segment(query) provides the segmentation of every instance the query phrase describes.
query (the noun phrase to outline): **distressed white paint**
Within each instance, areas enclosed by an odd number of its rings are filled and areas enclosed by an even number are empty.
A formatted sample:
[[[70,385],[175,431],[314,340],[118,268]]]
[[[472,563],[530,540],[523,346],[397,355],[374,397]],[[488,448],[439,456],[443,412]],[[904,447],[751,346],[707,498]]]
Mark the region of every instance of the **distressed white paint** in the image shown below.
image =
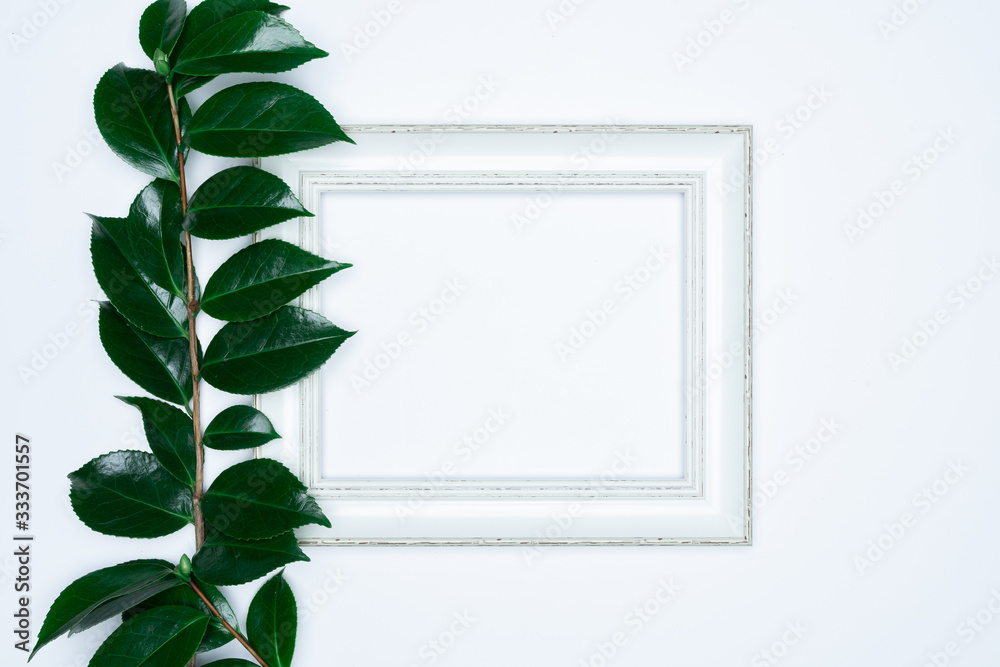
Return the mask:
[[[327,479],[322,476],[322,372],[309,377],[297,389],[258,398],[266,413],[279,416],[275,423],[285,442],[268,445],[258,454],[278,459],[297,472],[335,525],[330,529],[308,527],[298,533],[305,544],[358,545],[416,545],[607,544],[611,545],[742,544],[750,543],[750,127],[522,126],[369,126],[346,128],[358,140],[358,147],[336,145],[305,153],[262,160],[262,166],[285,179],[310,211],[319,211],[319,197],[326,192],[477,192],[566,190],[599,192],[638,191],[683,193],[685,201],[685,402],[672,408],[685,413],[685,475],[679,479],[576,480],[564,475],[552,480],[424,479],[395,480],[388,476],[363,480]],[[741,341],[743,373],[709,379],[704,349],[717,349],[730,341]],[[308,250],[321,254],[320,219],[312,216],[268,234],[296,241]],[[614,145],[595,167],[558,172],[577,146],[593,137]],[[568,504],[580,504],[579,515],[555,537],[540,534],[552,515]],[[435,146],[419,168],[400,170],[397,166],[417,145]],[[744,185],[735,196],[723,197],[719,183],[735,171]],[[643,364],[643,350],[621,349],[622,365]],[[302,306],[320,310],[319,286],[303,297]],[[400,514],[400,504],[418,496],[419,511]],[[494,280],[516,280],[518,274],[505,271]],[[643,392],[642,384],[620,389]],[[355,442],[351,446],[366,447],[377,443]],[[483,171],[498,164],[503,171]]]

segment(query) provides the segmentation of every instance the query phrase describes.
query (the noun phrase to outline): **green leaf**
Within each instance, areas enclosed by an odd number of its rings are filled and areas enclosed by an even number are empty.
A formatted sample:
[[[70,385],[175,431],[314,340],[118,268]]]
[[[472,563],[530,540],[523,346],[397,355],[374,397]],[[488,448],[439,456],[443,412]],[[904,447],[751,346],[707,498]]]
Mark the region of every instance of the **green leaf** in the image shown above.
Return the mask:
[[[182,31],[187,13],[187,8],[185,0],[155,0],[144,12],[140,20],[139,29],[139,38],[143,51],[153,61],[157,49],[169,56]]]
[[[286,11],[288,7],[263,0],[204,0],[193,8],[187,19],[180,39],[175,48],[175,53],[181,53],[190,42],[218,23],[242,13],[252,11],[263,11],[276,16]],[[176,97],[180,98],[213,80],[216,76],[193,76],[177,75],[174,81]]]
[[[178,54],[174,70],[182,74],[195,75],[212,75],[241,72],[274,73],[287,71],[313,59],[328,56],[326,52],[303,39],[299,32],[284,20],[262,11],[252,11],[239,14],[210,27],[189,43]]]
[[[177,531],[193,521],[192,495],[190,489],[173,478],[157,461],[153,455],[138,451],[117,451],[94,459],[70,475],[71,485],[70,500],[75,513],[90,528],[100,533],[124,537],[147,538],[164,536]]]
[[[187,405],[193,395],[191,365],[188,340],[183,338],[161,338],[149,335],[132,326],[107,302],[100,302],[99,329],[101,341],[109,357],[122,372],[144,389],[159,398],[181,405]]]
[[[216,77],[212,76],[192,76],[176,75],[173,81],[175,97],[179,100],[210,82]]]
[[[52,604],[39,631],[38,638],[29,660],[44,646],[67,632],[71,635],[94,626],[178,583],[173,573],[175,566],[164,560],[135,560],[96,571],[79,578],[63,590]]]
[[[269,459],[255,459],[237,464],[222,472],[213,483],[202,499],[202,506],[207,520],[218,530],[231,537],[250,540],[272,538],[303,525],[314,524],[330,527],[330,523],[314,499],[308,495],[306,487],[284,465]]]
[[[207,283],[201,303],[202,310],[214,318],[231,321],[247,321],[268,315],[328,277],[352,265],[323,259],[285,241],[268,238],[241,250],[224,262]]]
[[[189,14],[179,41],[175,48],[177,53],[184,51],[189,44],[217,24],[244,12],[257,11],[263,11],[276,16],[288,10],[288,7],[272,3],[266,0],[203,0],[194,7]]]
[[[181,606],[199,610],[207,616],[211,616],[207,629],[197,652],[202,653],[224,646],[234,639],[233,635],[227,630],[219,619],[213,616],[210,609],[186,582],[178,582],[178,585],[158,593],[125,612],[122,619],[126,621],[135,616],[156,607],[173,606]],[[193,581],[225,620],[235,629],[239,630],[240,625],[234,611],[225,596],[214,586],[195,577]]]
[[[209,178],[191,198],[184,226],[195,236],[208,239],[227,239],[249,234],[292,218],[313,215],[304,208],[283,180],[258,168],[247,166],[240,166],[227,169]]]
[[[113,152],[135,168],[152,176],[178,182],[179,178],[177,142],[171,114],[166,82],[163,77],[150,70],[135,69],[119,64],[104,74],[96,88],[94,98],[95,117],[99,130]],[[191,113],[185,102],[180,112],[184,115]]]
[[[178,480],[193,489],[195,484],[196,462],[195,447],[192,418],[182,411],[168,404],[153,399],[141,397],[117,397],[122,401],[137,408],[141,413],[148,444],[159,463]]]
[[[290,667],[294,651],[297,626],[297,610],[292,590],[283,577],[283,573],[279,573],[263,585],[251,602],[247,618],[247,638],[267,664],[271,667]]]
[[[187,143],[197,151],[217,156],[242,158],[263,157],[305,150],[338,141],[354,143],[343,131],[328,111],[315,98],[289,85],[271,82],[254,82],[235,85],[216,93],[198,109],[191,121],[186,134]]]
[[[177,185],[169,181],[158,179],[145,188],[132,203],[128,220],[128,232],[133,258],[138,268],[158,286],[183,299],[186,285],[184,248],[181,238],[183,231],[183,221],[180,192]]]
[[[252,662],[241,659],[231,658],[210,662],[203,667],[260,667],[257,663]]]
[[[238,450],[259,447],[279,437],[266,415],[253,407],[244,405],[235,405],[225,409],[216,416],[206,428],[203,439],[204,446],[218,450]]]
[[[226,324],[215,336],[207,349],[202,367],[202,377],[214,387],[236,394],[266,393],[292,385],[318,369],[353,332],[344,331],[316,313],[293,306],[284,306],[266,317],[248,322]]]
[[[261,577],[278,568],[296,561],[309,561],[308,557],[303,553],[291,531],[269,539],[249,540],[241,540],[229,537],[218,531],[211,531],[207,537],[205,542],[193,559],[193,571],[203,580],[219,585],[240,585]]]
[[[131,618],[110,635],[93,656],[89,667],[184,667],[195,654],[209,623],[209,617],[199,610],[178,606],[155,608]]]
[[[146,262],[134,257],[128,231],[128,220],[119,218],[102,218],[90,215],[93,222],[91,245],[91,252],[94,271],[99,283],[113,305],[129,322],[145,332],[157,336],[170,338],[187,336],[187,313],[185,300],[155,284],[139,267]]]

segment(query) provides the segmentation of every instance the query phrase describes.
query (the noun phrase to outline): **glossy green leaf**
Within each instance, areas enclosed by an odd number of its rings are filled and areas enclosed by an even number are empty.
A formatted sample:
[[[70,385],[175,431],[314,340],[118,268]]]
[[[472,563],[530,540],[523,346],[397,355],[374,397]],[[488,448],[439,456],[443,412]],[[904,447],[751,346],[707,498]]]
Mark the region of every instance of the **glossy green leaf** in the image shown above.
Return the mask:
[[[225,262],[213,275],[206,286],[201,305],[204,312],[218,319],[233,321],[247,321],[268,315],[328,277],[352,265],[323,259],[285,241],[269,239],[261,241],[239,251]]]
[[[145,332],[157,336],[170,338],[187,336],[187,313],[185,300],[156,284],[139,268],[146,263],[134,255],[129,237],[127,219],[90,216],[93,222],[92,229],[91,252],[94,271],[99,283],[113,305],[129,322]]]
[[[191,147],[201,152],[217,156],[243,158],[272,156],[309,149],[338,141],[354,143],[343,131],[323,105],[310,95],[289,85],[270,82],[254,82],[235,85],[216,93],[198,109],[191,121],[185,138]]]
[[[75,513],[90,528],[100,533],[124,537],[143,538],[161,537],[177,531],[193,521],[192,494],[191,489],[179,482],[165,470],[151,453],[137,451],[117,451],[95,458],[69,476],[71,483],[70,500]]]
[[[200,610],[179,606],[170,606],[155,608],[133,617],[113,632],[97,651],[89,663],[90,667],[184,667],[194,655],[203,638],[210,619]]]
[[[203,439],[204,446],[218,450],[238,450],[259,447],[279,437],[266,415],[253,407],[244,405],[235,405],[225,409],[216,416],[206,428]]]
[[[284,465],[269,459],[255,459],[237,464],[222,472],[213,483],[202,499],[202,506],[207,520],[218,530],[231,537],[250,540],[272,538],[303,525],[314,524],[330,527],[330,523],[314,499],[308,495],[306,487]]]
[[[182,338],[162,338],[149,335],[132,326],[107,302],[100,302],[99,329],[102,344],[110,358],[123,373],[144,389],[159,398],[182,405],[187,405],[192,396],[192,379],[188,339]]]
[[[248,322],[229,323],[218,332],[207,349],[202,367],[202,377],[213,386],[231,393],[242,394],[266,393],[292,385],[318,369],[353,332],[344,331],[314,312],[292,306],[284,306],[266,317]]]
[[[292,218],[313,215],[304,208],[283,180],[263,170],[248,166],[239,166],[227,169],[209,178],[196,192],[191,199],[184,225],[194,236],[210,239],[226,239],[246,235]]]
[[[276,16],[286,11],[288,7],[263,0],[203,0],[194,7],[188,17],[180,39],[175,48],[175,53],[181,53],[190,42],[218,23],[242,13],[252,11],[263,11]],[[213,80],[216,76],[195,76],[177,75],[174,80],[175,94],[180,98]]]
[[[241,659],[231,658],[211,662],[203,666],[205,667],[260,667],[257,663]]]
[[[204,34],[211,28],[219,23],[244,12],[261,11],[277,16],[286,11],[288,7],[270,2],[266,0],[204,0],[193,7],[187,19],[179,41],[175,48],[176,54],[184,51],[190,43]]]
[[[139,170],[152,176],[179,182],[178,149],[170,108],[166,82],[163,77],[150,70],[134,69],[120,63],[103,75],[96,88],[94,98],[95,116],[98,128],[110,148],[126,162]],[[187,117],[191,112],[185,102],[181,112]]]
[[[136,560],[95,571],[79,578],[63,590],[52,604],[45,618],[29,660],[44,646],[63,634],[83,631],[117,615],[125,610],[162,591],[177,585],[178,580],[174,573],[174,565],[162,560]]]
[[[158,49],[169,56],[182,31],[187,13],[187,8],[185,0],[155,0],[144,12],[140,20],[139,29],[139,38],[143,51],[151,60],[155,59],[155,53]]]
[[[296,539],[291,531],[269,539],[241,540],[229,537],[218,531],[211,531],[207,537],[205,542],[193,559],[193,571],[203,580],[219,585],[240,585],[259,578],[277,569],[293,562],[310,560],[299,547]]]
[[[149,398],[139,397],[117,397],[122,401],[139,409],[142,416],[147,441],[153,454],[162,466],[178,480],[193,489],[195,484],[196,460],[192,418],[186,413],[166,403]]]
[[[179,581],[177,585],[158,593],[125,612],[122,619],[127,620],[152,608],[167,606],[181,606],[199,610],[206,615],[211,617],[203,639],[197,650],[198,654],[209,651],[225,645],[234,639],[233,635],[227,630],[219,619],[213,616],[211,610],[200,598],[188,583]],[[231,627],[239,631],[240,627],[236,614],[223,594],[214,586],[195,577],[193,581]]]
[[[292,590],[283,577],[283,573],[279,573],[263,585],[251,602],[247,617],[247,638],[267,664],[271,667],[290,667],[294,651],[297,627],[297,610]]]
[[[173,69],[179,73],[191,75],[211,75],[240,72],[275,73],[287,71],[313,59],[329,55],[302,38],[299,32],[284,20],[262,11],[252,11],[239,14],[210,27],[192,40],[178,54]]]
[[[182,240],[183,226],[180,191],[177,185],[169,181],[158,179],[145,188],[132,203],[128,219],[128,233],[133,260],[139,270],[156,285],[183,299],[186,285],[184,247]]]
[[[215,76],[192,76],[176,75],[173,81],[175,97],[179,100],[183,98],[190,93],[200,88],[213,80]]]

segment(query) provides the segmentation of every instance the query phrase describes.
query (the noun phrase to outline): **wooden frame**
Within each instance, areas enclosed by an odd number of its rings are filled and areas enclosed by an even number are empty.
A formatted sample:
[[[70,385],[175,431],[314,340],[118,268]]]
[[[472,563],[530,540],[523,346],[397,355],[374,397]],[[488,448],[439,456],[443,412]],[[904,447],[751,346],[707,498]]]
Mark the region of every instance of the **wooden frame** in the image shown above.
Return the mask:
[[[751,130],[744,126],[665,127],[603,126],[367,126],[346,128],[360,147],[333,146],[292,156],[263,159],[262,167],[287,181],[308,209],[317,213],[323,192],[461,192],[476,191],[667,192],[683,194],[685,222],[684,259],[685,318],[684,475],[675,479],[441,479],[324,479],[320,464],[321,376],[317,373],[292,390],[256,398],[284,437],[256,454],[281,460],[300,476],[334,523],[334,530],[308,528],[299,534],[306,545],[555,545],[750,544],[750,424]],[[305,218],[268,232],[322,255],[319,218]],[[402,524],[397,520],[400,499],[420,497],[420,513]],[[721,372],[710,355],[736,354],[735,370]],[[302,306],[319,310],[319,294],[315,289],[302,297]],[[567,163],[581,145],[589,159]]]

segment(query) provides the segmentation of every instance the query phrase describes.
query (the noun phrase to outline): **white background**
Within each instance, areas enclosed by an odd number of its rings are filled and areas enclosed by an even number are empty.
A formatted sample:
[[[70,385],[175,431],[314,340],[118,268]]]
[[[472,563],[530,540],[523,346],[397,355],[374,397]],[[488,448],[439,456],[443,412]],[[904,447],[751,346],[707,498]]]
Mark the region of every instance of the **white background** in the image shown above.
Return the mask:
[[[837,2],[588,0],[554,27],[546,16],[557,0],[495,3],[409,0],[362,52],[349,61],[340,50],[386,1],[339,3],[300,0],[288,18],[333,55],[286,77],[315,93],[343,123],[440,123],[488,77],[499,83],[466,123],[751,123],[760,157],[755,174],[755,316],[761,323],[754,356],[754,475],[758,493],[752,548],[551,549],[530,560],[522,549],[318,549],[288,572],[301,603],[298,665],[441,665],[603,665],[599,647],[621,632],[625,640],[607,665],[771,665],[759,652],[774,649],[783,665],[921,665],[955,642],[936,664],[991,666],[1000,654],[1000,618],[983,610],[977,630],[967,623],[999,592],[996,467],[999,280],[986,281],[970,301],[957,294],[1000,249],[994,210],[997,179],[997,5],[984,2],[906,2],[913,15],[888,36],[878,28],[894,12],[891,0]],[[7,0],[3,12],[3,33],[31,38],[2,46],[4,140],[0,262],[4,292],[3,439],[26,433],[34,445],[33,608],[36,623],[61,587],[89,570],[136,557],[171,557],[192,546],[190,534],[148,543],[96,536],[74,519],[66,504],[66,473],[114,447],[137,447],[138,417],[111,395],[135,391],[102,354],[87,301],[100,295],[88,263],[89,223],[80,211],[120,216],[145,182],[94,139],[90,94],[102,71],[119,61],[146,66],[133,34],[144,3],[68,0],[42,21],[38,0]],[[34,662],[45,667],[84,664],[106,627],[49,646]],[[851,242],[844,230],[896,180],[902,182],[889,209]],[[79,328],[38,375],[22,380],[17,370],[72,324]],[[673,57],[724,11],[729,20],[691,62],[679,68]],[[894,368],[890,361],[938,310],[945,320],[906,363]],[[12,558],[0,555],[0,607],[8,624],[14,604]],[[0,517],[13,514],[13,454],[0,459]],[[631,615],[671,579],[681,590],[640,624]],[[948,472],[951,462],[968,468],[931,503],[914,497]],[[447,639],[454,614],[476,619],[442,656],[427,643]],[[939,132],[953,135],[929,169],[913,171],[912,157],[933,146]],[[819,433],[828,440],[808,462],[793,454]],[[879,539],[889,550],[868,568],[861,559]],[[914,519],[898,539],[885,532],[906,513]],[[4,663],[23,661],[5,629]],[[198,182],[219,165],[205,159],[191,177]],[[242,612],[249,594],[232,594]],[[55,163],[75,165],[58,176]]]

